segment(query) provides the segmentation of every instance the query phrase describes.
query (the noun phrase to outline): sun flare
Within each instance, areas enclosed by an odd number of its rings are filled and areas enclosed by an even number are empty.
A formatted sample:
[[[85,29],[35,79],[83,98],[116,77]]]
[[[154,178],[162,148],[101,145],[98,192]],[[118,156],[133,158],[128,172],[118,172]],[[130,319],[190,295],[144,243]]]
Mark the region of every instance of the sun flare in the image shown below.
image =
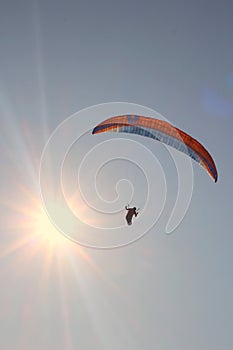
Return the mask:
[[[61,233],[53,224],[50,220],[47,214],[42,206],[41,207],[37,206],[39,207],[35,211],[32,210],[29,214],[34,235],[40,240],[47,244],[54,247],[54,248],[64,244],[67,240]]]
[[[40,197],[26,188],[21,188],[20,192],[21,194],[20,199],[12,204],[10,209],[12,213],[11,219],[6,228],[10,238],[6,245],[1,247],[0,258],[8,257],[13,254],[15,258],[15,262],[21,266],[29,266],[36,261],[40,260],[40,277],[41,285],[46,286],[52,273],[56,271],[67,271],[71,269],[76,274],[76,269],[78,265],[74,261],[79,261],[82,266],[87,266],[84,268],[90,268],[96,272],[100,278],[105,278],[103,272],[92,259],[86,249],[75,243],[64,235],[54,226],[44,208]],[[63,216],[61,205],[59,208],[59,203],[54,203],[54,211]],[[65,220],[67,218],[61,217]]]
[[[30,248],[30,255],[28,252],[26,256],[36,254],[39,250],[42,255],[64,255],[67,247],[74,244],[65,237],[53,224],[47,214],[43,206],[39,196],[37,197],[24,188],[21,191],[22,195],[20,201],[9,209],[14,213],[15,219],[8,223],[8,229],[10,229],[12,233],[13,241],[9,246],[2,250],[1,256],[5,256],[14,252]]]

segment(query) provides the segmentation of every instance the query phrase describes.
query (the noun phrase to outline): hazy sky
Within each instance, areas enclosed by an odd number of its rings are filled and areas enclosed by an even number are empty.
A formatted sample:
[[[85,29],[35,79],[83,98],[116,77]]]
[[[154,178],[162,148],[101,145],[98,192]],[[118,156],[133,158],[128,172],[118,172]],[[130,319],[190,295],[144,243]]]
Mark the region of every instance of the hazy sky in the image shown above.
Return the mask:
[[[1,126],[0,149],[2,162],[0,178],[1,224],[0,272],[1,276],[0,305],[0,348],[8,350],[74,349],[87,350],[149,349],[166,350],[231,350],[233,346],[233,235],[232,224],[233,192],[232,188],[233,74],[233,1],[181,0],[128,1],[30,0],[0,0],[0,118]],[[189,133],[204,144],[215,159],[220,179],[215,185],[199,165],[194,164],[194,184],[192,201],[184,219],[172,235],[164,235],[164,225],[176,191],[176,174],[174,166],[165,156],[166,152],[147,140],[142,141],[160,160],[169,183],[167,199],[169,203],[160,223],[141,239],[128,246],[112,250],[95,250],[79,246],[58,233],[47,218],[42,206],[38,181],[40,158],[47,139],[57,126],[68,117],[82,109],[98,104],[113,101],[139,104],[159,112],[175,125]],[[106,172],[109,182],[101,179],[99,189],[102,195],[111,201],[111,188],[116,178],[123,176],[124,163],[122,159]],[[136,176],[128,161],[126,173],[140,191],[135,193],[136,201],[145,194],[142,172]],[[98,142],[87,135],[79,147],[83,155]],[[155,208],[160,200],[157,191],[154,195]],[[81,152],[72,163],[76,168]],[[155,185],[160,187],[159,178],[154,176]],[[51,178],[47,189],[54,190]],[[113,135],[105,135],[101,140],[109,140]],[[132,227],[137,227],[136,219]]]

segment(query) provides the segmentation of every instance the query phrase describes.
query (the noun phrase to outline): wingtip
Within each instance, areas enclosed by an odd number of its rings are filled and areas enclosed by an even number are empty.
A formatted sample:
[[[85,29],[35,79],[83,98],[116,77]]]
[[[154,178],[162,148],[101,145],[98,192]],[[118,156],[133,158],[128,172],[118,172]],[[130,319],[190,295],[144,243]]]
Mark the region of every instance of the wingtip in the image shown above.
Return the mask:
[[[216,173],[213,178],[214,183],[216,183],[218,179],[218,174]]]

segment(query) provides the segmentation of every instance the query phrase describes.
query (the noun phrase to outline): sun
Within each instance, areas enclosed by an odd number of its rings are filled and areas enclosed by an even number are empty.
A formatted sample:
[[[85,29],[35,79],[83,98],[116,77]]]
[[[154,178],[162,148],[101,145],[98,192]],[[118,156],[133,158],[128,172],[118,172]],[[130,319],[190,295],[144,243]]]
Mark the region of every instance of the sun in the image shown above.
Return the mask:
[[[33,232],[33,233],[38,239],[39,240],[45,244],[51,246],[49,247],[54,248],[61,249],[64,244],[67,244],[67,240],[61,233],[53,224],[50,220],[47,213],[46,213],[44,208],[38,203],[38,207],[31,210],[31,213],[29,210],[29,215],[31,222],[30,222]]]
[[[33,255],[39,253],[46,257],[50,257],[59,256],[59,258],[65,255],[68,248],[78,250],[82,249],[68,239],[54,226],[44,208],[40,199],[40,197],[33,194],[26,188],[21,188],[21,193],[20,200],[9,208],[12,212],[11,219],[7,228],[9,232],[13,232],[12,235],[13,241],[9,246],[2,250],[0,255],[3,256],[17,252],[22,252],[26,258],[26,256],[32,258]],[[55,207],[58,203],[53,203]],[[27,250],[27,254],[25,254],[25,250]]]
[[[18,200],[11,205],[11,210],[10,221],[6,230],[8,239],[6,245],[1,247],[0,256],[2,258],[10,256],[14,256],[15,265],[20,266],[19,271],[26,271],[31,264],[33,265],[35,261],[40,261],[40,271],[38,277],[42,286],[46,287],[50,278],[51,274],[71,271],[77,276],[80,265],[85,269],[92,269],[101,278],[106,279],[102,270],[95,262],[92,258],[88,250],[68,238],[54,226],[43,206],[40,196],[38,196],[25,187],[21,189],[21,195]],[[54,205],[54,210],[56,210],[62,215],[61,207],[57,201]]]

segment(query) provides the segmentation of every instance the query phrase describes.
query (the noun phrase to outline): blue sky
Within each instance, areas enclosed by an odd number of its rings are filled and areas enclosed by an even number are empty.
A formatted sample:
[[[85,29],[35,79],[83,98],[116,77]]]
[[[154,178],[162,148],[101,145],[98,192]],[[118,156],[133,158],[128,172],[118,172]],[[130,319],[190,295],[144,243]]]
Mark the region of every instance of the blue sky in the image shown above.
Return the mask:
[[[17,349],[111,349],[206,350],[233,349],[233,304],[232,211],[233,205],[232,176],[233,84],[233,31],[232,16],[233,6],[231,1],[116,1],[28,1],[2,0],[0,7],[0,31],[1,35],[0,64],[0,116],[1,126],[0,149],[2,159],[1,176],[1,228],[0,269],[2,285],[0,302],[1,348],[12,350]],[[139,140],[159,159],[167,180],[167,204],[158,224],[139,240],[130,245],[112,250],[96,250],[82,247],[70,241],[58,232],[49,221],[42,206],[38,180],[41,155],[48,138],[57,126],[84,108],[108,102],[134,103],[158,112],[175,125],[198,139],[212,154],[219,172],[219,180],[216,185],[197,164],[193,164],[194,184],[191,204],[182,222],[170,236],[163,233],[177,190],[177,177],[175,168],[165,149],[146,140]],[[143,196],[144,183],[141,171],[136,177],[132,164],[128,164],[126,172],[136,189],[135,200]],[[112,199],[112,182],[103,178],[100,182],[100,192],[108,199]],[[83,154],[99,143],[88,134],[81,141],[80,149]],[[114,179],[122,176],[123,160],[107,170],[108,178]],[[73,159],[68,172],[78,165],[80,155]],[[157,190],[154,196],[154,206],[161,200]],[[105,135],[100,140],[105,141],[118,136]],[[70,134],[64,133],[61,148]],[[127,187],[122,187],[124,196],[128,196]],[[52,176],[47,185],[52,192]],[[159,186],[159,178],[155,178],[155,185]],[[72,152],[79,151],[76,144]],[[152,207],[147,214],[153,216]]]

